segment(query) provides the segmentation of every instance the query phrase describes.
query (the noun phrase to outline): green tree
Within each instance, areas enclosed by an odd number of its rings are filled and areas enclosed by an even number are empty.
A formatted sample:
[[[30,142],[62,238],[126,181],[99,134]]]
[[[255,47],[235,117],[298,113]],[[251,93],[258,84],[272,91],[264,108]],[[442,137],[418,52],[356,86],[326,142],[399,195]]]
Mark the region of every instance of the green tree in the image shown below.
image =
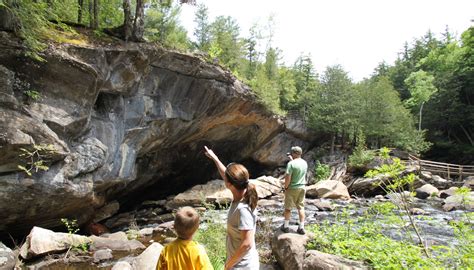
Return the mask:
[[[282,111],[280,109],[279,89],[276,86],[276,80],[270,80],[267,75],[265,68],[259,65],[255,76],[249,83],[253,90],[257,95],[263,104],[273,112],[278,114],[282,114]]]
[[[198,4],[196,12],[194,21],[196,24],[193,34],[196,40],[196,46],[199,50],[204,51],[208,51],[210,47],[211,32],[210,31],[210,24],[208,20],[208,9],[206,5],[202,4]]]
[[[424,140],[424,132],[415,130],[413,119],[410,111],[403,106],[398,94],[387,77],[380,77],[369,80],[366,80],[356,85],[355,89],[356,93],[353,99],[355,105],[354,109],[357,120],[358,127],[366,137],[367,141],[372,148],[379,148],[383,145],[387,145],[393,147],[398,147],[413,152],[418,153],[426,150],[430,146]]]
[[[257,48],[259,41],[263,38],[260,30],[258,24],[253,24],[249,30],[249,34],[250,34],[248,38],[244,39],[244,46],[246,62],[243,73],[244,73],[247,80],[251,80],[255,76],[256,70],[258,63],[260,54]]]
[[[279,95],[280,104],[280,108],[285,111],[291,110],[296,106],[297,96],[297,91],[292,71],[285,67],[281,67],[278,71],[278,77],[277,84]]]
[[[147,11],[145,22],[145,37],[150,41],[158,41],[166,47],[184,50],[189,48],[189,42],[186,31],[179,23],[180,6],[176,4],[164,5],[160,5],[156,4],[151,6]]]
[[[230,69],[235,72],[238,71],[239,63],[242,58],[243,53],[242,50],[242,44],[240,38],[240,28],[236,20],[228,16],[218,16],[215,20],[211,25],[212,41],[212,46],[217,47],[219,52],[216,56],[221,63]]]
[[[337,134],[346,132],[353,124],[354,117],[353,116],[351,107],[352,83],[346,71],[344,71],[340,65],[328,66],[321,77],[321,86],[316,89],[316,93],[312,97],[309,107],[309,125],[315,129],[331,134],[331,150],[330,155],[333,155],[336,136]]]
[[[438,89],[433,85],[434,77],[423,70],[419,70],[419,71],[411,73],[405,81],[405,83],[408,87],[411,94],[411,96],[406,102],[410,107],[420,106],[419,113],[419,125],[418,130],[421,131],[422,117],[423,106]]]

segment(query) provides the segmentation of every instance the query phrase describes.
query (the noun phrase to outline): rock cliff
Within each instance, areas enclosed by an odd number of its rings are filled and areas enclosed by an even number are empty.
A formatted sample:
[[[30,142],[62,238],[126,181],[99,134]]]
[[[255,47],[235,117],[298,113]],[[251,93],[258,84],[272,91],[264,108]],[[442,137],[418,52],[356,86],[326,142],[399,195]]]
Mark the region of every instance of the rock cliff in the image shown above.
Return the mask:
[[[34,225],[49,228],[60,225],[60,217],[74,218],[81,224],[93,219],[96,213],[113,201],[118,201],[124,205],[152,193],[157,198],[180,192],[190,187],[210,180],[215,173],[214,165],[203,156],[203,145],[211,146],[225,161],[242,161],[250,167],[275,166],[282,163],[291,144],[309,145],[302,136],[298,136],[298,127],[292,132],[285,132],[285,123],[258,104],[251,91],[227,71],[196,56],[178,53],[147,44],[126,43],[100,46],[51,45],[44,54],[45,62],[37,62],[25,57],[21,43],[9,33],[0,31],[0,221],[0,231],[12,233],[25,233]],[[45,165],[49,170],[40,170]],[[31,177],[25,170],[31,170]],[[25,167],[20,171],[18,165]]]

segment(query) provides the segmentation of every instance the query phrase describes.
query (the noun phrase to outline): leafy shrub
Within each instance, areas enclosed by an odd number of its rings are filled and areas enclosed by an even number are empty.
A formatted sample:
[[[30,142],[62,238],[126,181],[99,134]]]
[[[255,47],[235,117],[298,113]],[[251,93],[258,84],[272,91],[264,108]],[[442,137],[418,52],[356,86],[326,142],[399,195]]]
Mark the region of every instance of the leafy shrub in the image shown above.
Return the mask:
[[[368,164],[374,160],[375,156],[374,152],[371,150],[367,150],[363,144],[358,144],[351,155],[349,157],[349,166],[355,168],[363,168],[368,165]]]
[[[24,164],[17,164],[18,169],[23,171],[30,176],[31,176],[34,171],[36,173],[41,170],[46,171],[50,169],[46,164],[45,157],[49,156],[48,155],[56,153],[55,147],[51,144],[33,144],[32,149],[22,148],[19,149],[23,152],[18,156],[24,160]]]
[[[226,229],[224,224],[219,223],[215,222],[218,218],[212,216],[218,214],[213,210],[208,210],[206,215],[208,215],[205,222],[201,224],[197,232],[194,237],[194,240],[205,246],[205,248],[211,263],[214,269],[223,269],[225,264],[226,256],[226,248],[225,244],[226,240]]]
[[[319,160],[316,162],[314,173],[314,177],[316,181],[325,180],[330,176],[331,170],[329,165],[325,164],[321,164]]]

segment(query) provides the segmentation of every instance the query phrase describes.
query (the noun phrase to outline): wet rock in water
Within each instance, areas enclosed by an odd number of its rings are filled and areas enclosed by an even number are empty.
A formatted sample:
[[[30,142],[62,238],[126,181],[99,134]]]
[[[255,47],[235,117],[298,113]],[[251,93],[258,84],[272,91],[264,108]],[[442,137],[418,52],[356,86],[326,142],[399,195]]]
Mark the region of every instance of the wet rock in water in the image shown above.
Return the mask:
[[[474,176],[471,176],[467,177],[464,181],[464,182],[463,186],[466,187],[471,188],[469,189],[474,190]]]
[[[384,201],[387,199],[382,195],[377,195],[373,198],[379,201]]]
[[[429,181],[431,180],[433,175],[432,174],[431,172],[427,171],[421,171],[420,174],[419,173],[421,179],[424,180]]]
[[[112,251],[113,250],[106,248],[108,249],[101,249],[96,251],[93,255],[93,261],[94,263],[98,263],[104,261],[109,260],[113,258]]]
[[[262,199],[258,201],[258,207],[267,208],[273,208],[280,207],[282,203],[278,201],[274,200],[273,200]]]
[[[431,196],[438,196],[439,192],[439,191],[437,188],[430,184],[426,184],[419,188],[418,188],[415,190],[416,194],[415,196],[420,199],[425,199]]]
[[[466,194],[456,194],[452,196],[446,198],[443,205],[443,210],[447,211],[460,210],[467,210],[469,211],[474,210],[474,192],[470,192]]]
[[[156,266],[161,252],[164,246],[158,243],[153,243],[144,251],[138,256],[134,258],[131,264],[133,269],[148,270],[152,270],[156,269]]]
[[[327,201],[323,201],[316,199],[314,200],[306,200],[306,202],[307,204],[316,206],[317,210],[322,211],[333,211],[335,210],[335,206],[331,204],[331,203]]]
[[[451,181],[449,181],[443,178],[438,175],[433,175],[430,181],[426,181],[439,189],[447,189],[453,185],[453,182]]]
[[[440,191],[439,196],[439,197],[444,199],[451,196],[455,195],[456,191],[460,188],[456,187],[451,187],[448,189]]]
[[[393,203],[397,205],[399,205],[403,203],[403,201],[411,202],[414,201],[414,197],[412,195],[409,191],[404,191],[400,193],[390,193],[385,196]]]
[[[91,238],[85,236],[73,234],[65,233],[59,233],[49,230],[38,227],[33,227],[30,233],[27,237],[25,243],[21,246],[20,251],[20,256],[24,259],[28,259],[53,253],[58,253],[66,250],[72,246],[79,246],[83,244],[91,243]]]
[[[0,241],[0,269],[13,269],[16,263],[16,257],[14,252],[9,248],[2,243]]]
[[[340,256],[324,253],[320,252],[316,250],[310,250],[306,252],[304,260],[302,270],[321,269],[349,269],[354,270],[361,269],[371,269],[367,266],[363,264],[365,263],[344,258]]]
[[[412,215],[427,215],[430,213],[427,213],[424,209],[418,208],[410,208],[409,211]]]
[[[324,180],[320,181],[314,185],[308,186],[306,190],[306,196],[310,198],[317,198],[340,199],[346,200],[350,199],[347,187],[342,182],[333,180]]]

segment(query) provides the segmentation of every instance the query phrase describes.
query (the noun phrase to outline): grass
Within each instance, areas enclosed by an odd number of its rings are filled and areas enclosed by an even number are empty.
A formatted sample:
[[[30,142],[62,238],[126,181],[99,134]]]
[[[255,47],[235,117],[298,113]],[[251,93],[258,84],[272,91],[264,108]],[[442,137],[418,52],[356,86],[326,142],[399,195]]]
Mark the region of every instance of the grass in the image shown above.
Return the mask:
[[[223,269],[225,264],[226,256],[226,229],[225,224],[220,223],[216,223],[217,218],[211,218],[218,214],[213,210],[209,210],[206,214],[209,216],[205,219],[206,221],[202,224],[201,224],[197,232],[194,237],[194,240],[203,245],[205,248],[209,258],[212,265],[215,270]]]

